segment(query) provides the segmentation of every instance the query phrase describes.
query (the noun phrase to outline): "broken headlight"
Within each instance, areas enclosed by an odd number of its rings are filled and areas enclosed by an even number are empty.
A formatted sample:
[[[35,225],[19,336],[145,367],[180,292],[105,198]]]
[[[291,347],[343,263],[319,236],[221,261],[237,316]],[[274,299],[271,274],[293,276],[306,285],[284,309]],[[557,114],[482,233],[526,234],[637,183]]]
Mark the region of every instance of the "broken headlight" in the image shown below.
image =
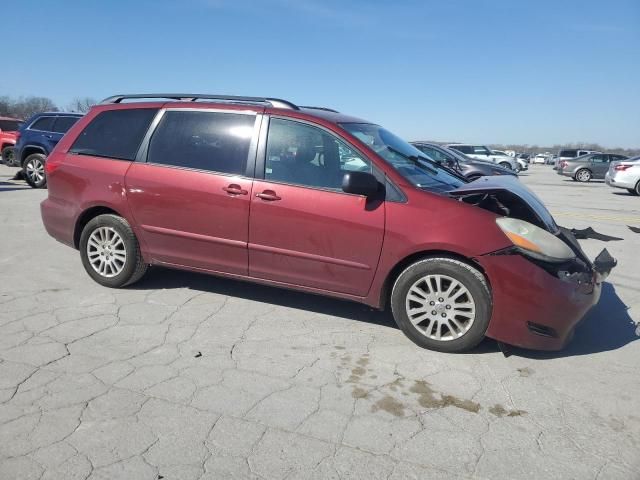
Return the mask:
[[[513,218],[506,217],[502,217],[495,220],[498,226],[514,245],[524,254],[537,259],[549,262],[558,263],[565,262],[576,257],[574,252],[567,244],[557,237],[543,229],[524,221]]]

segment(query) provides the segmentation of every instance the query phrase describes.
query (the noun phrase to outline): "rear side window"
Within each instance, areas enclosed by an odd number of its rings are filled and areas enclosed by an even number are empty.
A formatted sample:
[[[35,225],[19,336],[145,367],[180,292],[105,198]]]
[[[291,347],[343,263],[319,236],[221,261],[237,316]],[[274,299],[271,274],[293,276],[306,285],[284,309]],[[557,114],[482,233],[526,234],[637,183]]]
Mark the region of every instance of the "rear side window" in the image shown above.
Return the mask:
[[[162,118],[150,141],[147,161],[151,163],[231,174],[244,174],[256,119],[255,115],[199,111],[166,111]]]
[[[559,154],[559,157],[570,158],[575,158],[578,156],[576,150],[561,150]]]
[[[112,110],[101,112],[88,124],[78,137],[69,151],[73,153],[125,160],[134,160],[142,140],[158,109],[127,109],[125,110]]]
[[[79,117],[66,116],[64,117],[58,117],[55,122],[53,128],[53,132],[65,134],[79,119]]]
[[[49,132],[53,130],[53,125],[56,117],[41,117],[34,122],[29,128],[32,130],[47,131]]]

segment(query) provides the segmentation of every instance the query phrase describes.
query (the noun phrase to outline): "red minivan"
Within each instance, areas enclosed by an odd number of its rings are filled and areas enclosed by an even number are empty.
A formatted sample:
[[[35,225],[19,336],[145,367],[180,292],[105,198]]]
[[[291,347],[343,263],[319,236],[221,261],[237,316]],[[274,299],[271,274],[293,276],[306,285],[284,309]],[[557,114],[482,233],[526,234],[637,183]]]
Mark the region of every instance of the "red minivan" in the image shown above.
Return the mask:
[[[514,177],[485,177],[470,183],[378,125],[325,108],[299,107],[283,99],[187,94],[140,94],[109,97],[73,126],[47,160],[48,197],[41,205],[43,223],[52,237],[79,250],[85,270],[96,282],[109,287],[123,287],[140,279],[151,265],[191,270],[348,299],[382,309],[389,305],[396,322],[408,337],[421,347],[450,352],[470,349],[487,336],[508,344],[537,349],[560,349],[568,341],[576,324],[599,299],[602,282],[616,263],[605,250],[592,264],[568,230],[558,227],[540,200]]]

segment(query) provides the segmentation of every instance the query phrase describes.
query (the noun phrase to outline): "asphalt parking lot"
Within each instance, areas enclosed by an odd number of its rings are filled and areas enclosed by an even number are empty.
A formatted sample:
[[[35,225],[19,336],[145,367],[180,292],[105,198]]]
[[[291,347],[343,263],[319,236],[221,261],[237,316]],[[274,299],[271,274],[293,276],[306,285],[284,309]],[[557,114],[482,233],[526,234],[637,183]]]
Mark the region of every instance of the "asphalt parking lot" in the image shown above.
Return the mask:
[[[110,290],[92,282],[82,268],[78,254],[48,237],[40,221],[39,203],[47,193],[10,180],[16,170],[0,166],[0,479],[248,479],[355,478],[640,479],[640,347],[635,324],[640,322],[640,236],[626,225],[640,226],[640,199],[597,182],[582,185],[557,175],[548,166],[536,165],[520,179],[540,195],[562,226],[581,228],[588,226],[622,241],[583,240],[581,245],[592,258],[605,246],[620,262],[606,283],[600,304],[590,312],[565,352],[547,353],[515,350],[506,358],[491,340],[467,355],[442,354],[419,349],[396,328],[390,316],[356,304],[184,272],[152,268],[143,281],[125,290]]]

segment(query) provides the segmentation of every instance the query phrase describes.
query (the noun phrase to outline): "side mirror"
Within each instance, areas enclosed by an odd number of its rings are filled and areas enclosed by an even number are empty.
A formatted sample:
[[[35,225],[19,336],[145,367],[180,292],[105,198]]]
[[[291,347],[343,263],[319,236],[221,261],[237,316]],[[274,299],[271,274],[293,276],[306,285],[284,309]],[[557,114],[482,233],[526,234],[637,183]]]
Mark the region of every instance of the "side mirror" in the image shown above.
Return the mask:
[[[378,181],[372,173],[354,171],[353,172],[349,172],[344,175],[342,183],[342,188],[343,192],[370,197],[378,193],[379,185]]]

